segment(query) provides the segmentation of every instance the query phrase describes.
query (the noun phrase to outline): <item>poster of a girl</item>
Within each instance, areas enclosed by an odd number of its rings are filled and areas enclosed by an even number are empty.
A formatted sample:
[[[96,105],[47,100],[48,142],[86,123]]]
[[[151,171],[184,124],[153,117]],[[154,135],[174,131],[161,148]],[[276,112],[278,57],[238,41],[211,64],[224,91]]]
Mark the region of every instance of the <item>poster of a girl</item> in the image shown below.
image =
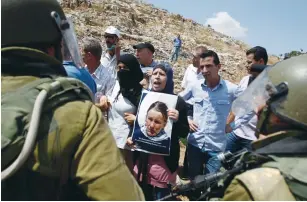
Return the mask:
[[[145,122],[144,126],[142,126],[141,130],[145,136],[151,140],[155,141],[159,141],[164,140],[169,138],[164,129],[167,123],[168,119],[168,108],[166,104],[162,102],[158,101],[156,101],[148,108]]]

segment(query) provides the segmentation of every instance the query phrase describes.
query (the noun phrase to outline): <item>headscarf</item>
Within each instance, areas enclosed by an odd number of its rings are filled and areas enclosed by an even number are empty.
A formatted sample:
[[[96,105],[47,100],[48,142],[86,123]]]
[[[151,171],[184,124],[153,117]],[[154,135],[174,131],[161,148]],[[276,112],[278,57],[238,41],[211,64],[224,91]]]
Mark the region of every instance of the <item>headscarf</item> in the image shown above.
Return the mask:
[[[159,69],[163,70],[166,74],[167,79],[165,88],[161,91],[161,93],[172,94],[174,94],[174,87],[173,76],[173,72],[172,68],[168,65],[163,64],[160,64],[156,65],[153,69],[153,73],[156,69],[160,68]]]
[[[122,63],[131,71],[128,71],[124,69],[119,70],[117,73],[117,78],[120,86],[120,90],[117,96],[121,93],[123,97],[127,98],[129,101],[137,107],[142,90],[142,87],[140,83],[142,81],[143,77],[143,73],[141,69],[140,70],[140,65],[136,57],[130,54],[125,54],[120,56],[118,63]]]

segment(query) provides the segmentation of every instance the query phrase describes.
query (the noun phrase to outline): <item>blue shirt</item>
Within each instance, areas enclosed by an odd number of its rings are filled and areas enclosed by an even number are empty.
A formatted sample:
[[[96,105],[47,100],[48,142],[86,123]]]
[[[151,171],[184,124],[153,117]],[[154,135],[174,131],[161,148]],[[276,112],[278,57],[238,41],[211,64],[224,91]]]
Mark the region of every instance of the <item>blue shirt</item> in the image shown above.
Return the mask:
[[[174,47],[181,47],[182,43],[181,39],[177,38],[175,38],[174,41]]]
[[[90,88],[94,95],[95,95],[97,91],[96,86],[96,84],[94,80],[91,76],[89,72],[84,68],[77,68],[74,64],[74,63],[69,61],[65,61],[64,60],[63,65],[67,73],[68,77],[70,77],[75,78],[80,80],[84,83]]]
[[[226,144],[226,136],[225,131],[226,121],[230,111],[232,102],[236,98],[235,94],[237,87],[236,85],[228,81],[224,80],[221,77],[218,85],[212,89],[207,86],[203,80],[196,81],[194,85],[189,87],[190,88],[186,90],[180,95],[186,100],[193,99],[193,120],[198,126],[198,130],[189,134],[188,139],[188,143],[205,151],[224,151]]]

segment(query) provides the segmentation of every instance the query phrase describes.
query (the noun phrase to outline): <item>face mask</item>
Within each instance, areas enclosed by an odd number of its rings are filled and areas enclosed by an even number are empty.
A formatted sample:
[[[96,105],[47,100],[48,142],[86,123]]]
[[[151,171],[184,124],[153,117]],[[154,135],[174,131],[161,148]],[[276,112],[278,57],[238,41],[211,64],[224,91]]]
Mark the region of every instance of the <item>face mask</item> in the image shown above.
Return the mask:
[[[113,45],[109,48],[106,49],[109,51],[114,50],[116,46],[117,45]]]
[[[118,80],[121,87],[124,88],[128,89],[133,87],[133,81],[131,81],[131,78],[133,78],[133,76],[129,70],[127,70],[121,69],[123,70],[119,70],[117,73]]]

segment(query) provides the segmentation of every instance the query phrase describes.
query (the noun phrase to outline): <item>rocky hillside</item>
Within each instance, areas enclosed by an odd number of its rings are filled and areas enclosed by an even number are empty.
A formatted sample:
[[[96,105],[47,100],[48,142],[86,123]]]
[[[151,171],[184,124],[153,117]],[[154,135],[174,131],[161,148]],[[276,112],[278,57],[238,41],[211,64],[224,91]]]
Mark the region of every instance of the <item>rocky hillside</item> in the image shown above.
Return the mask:
[[[139,42],[150,41],[155,47],[157,51],[155,57],[158,59],[168,60],[172,50],[172,41],[177,34],[180,34],[183,41],[183,47],[179,61],[173,65],[175,74],[176,91],[180,90],[180,83],[184,74],[185,69],[191,60],[191,52],[196,45],[203,45],[215,51],[219,54],[222,65],[222,71],[221,73],[223,77],[237,83],[246,73],[244,65],[245,61],[245,52],[249,47],[247,44],[217,32],[212,29],[197,23],[191,19],[187,19],[178,14],[174,14],[170,13],[166,10],[156,8],[152,5],[139,0],[95,0],[85,3],[80,2],[77,6],[78,0],[71,0],[70,4],[64,2],[62,2],[65,7],[65,11],[73,20],[79,41],[86,36],[92,36],[101,40],[104,48],[103,39],[104,31],[106,27],[111,25],[115,26],[121,31],[122,35],[121,45],[124,52],[133,53],[132,45]],[[278,61],[278,57],[270,57],[270,63],[274,63]]]

